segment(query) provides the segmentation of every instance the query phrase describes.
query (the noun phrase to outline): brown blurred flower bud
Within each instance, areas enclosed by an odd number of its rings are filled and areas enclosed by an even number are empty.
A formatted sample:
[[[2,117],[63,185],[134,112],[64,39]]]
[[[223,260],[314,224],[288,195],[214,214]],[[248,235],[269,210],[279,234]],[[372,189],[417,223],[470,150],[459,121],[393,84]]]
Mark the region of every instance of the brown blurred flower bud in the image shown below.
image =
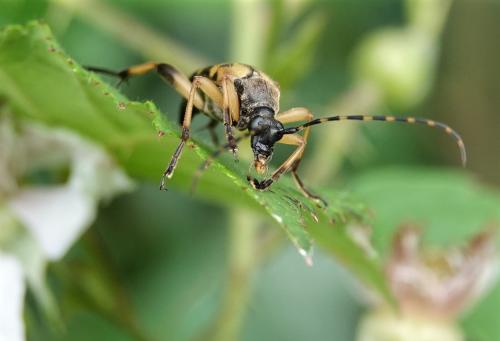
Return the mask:
[[[473,236],[464,247],[436,248],[423,248],[421,244],[421,230],[409,224],[400,228],[395,235],[391,252],[387,261],[385,269],[388,283],[399,309],[395,310],[378,301],[370,312],[362,319],[358,332],[357,341],[383,341],[387,340],[402,341],[461,341],[466,339],[457,323],[457,317],[487,291],[495,281],[498,264],[498,255],[495,244],[496,234],[493,228],[486,229]]]
[[[495,278],[495,270],[498,262],[493,229],[488,229],[479,233],[471,239],[465,247],[444,249],[421,249],[421,231],[413,226],[407,226],[400,229],[394,238],[392,253],[386,265],[386,274],[393,293],[400,305],[401,311],[446,318],[453,318],[460,313],[473,302],[488,288]]]

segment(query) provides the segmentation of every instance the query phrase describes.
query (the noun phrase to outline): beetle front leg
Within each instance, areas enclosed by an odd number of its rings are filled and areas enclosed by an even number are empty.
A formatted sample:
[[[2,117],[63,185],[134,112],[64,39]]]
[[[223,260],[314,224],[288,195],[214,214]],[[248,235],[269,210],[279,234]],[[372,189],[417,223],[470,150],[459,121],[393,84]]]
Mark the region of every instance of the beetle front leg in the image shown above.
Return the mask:
[[[300,135],[297,134],[285,135],[278,143],[293,145],[298,145],[297,149],[291,154],[287,160],[274,171],[270,178],[262,181],[259,181],[248,174],[247,179],[253,188],[259,190],[266,190],[273,182],[277,181],[280,176],[285,173],[293,167],[296,161],[300,159],[305,147],[305,142],[304,138]]]
[[[302,107],[297,107],[278,114],[276,117],[279,121],[285,124],[290,123],[301,121],[311,121],[314,117],[310,110],[306,108]],[[297,186],[303,194],[305,196],[310,199],[314,201],[320,206],[327,207],[328,203],[322,198],[305,187],[297,172],[299,166],[302,160],[303,152],[295,161],[291,168],[291,174]],[[307,143],[310,131],[308,130],[311,128],[306,128],[304,131],[304,142]]]

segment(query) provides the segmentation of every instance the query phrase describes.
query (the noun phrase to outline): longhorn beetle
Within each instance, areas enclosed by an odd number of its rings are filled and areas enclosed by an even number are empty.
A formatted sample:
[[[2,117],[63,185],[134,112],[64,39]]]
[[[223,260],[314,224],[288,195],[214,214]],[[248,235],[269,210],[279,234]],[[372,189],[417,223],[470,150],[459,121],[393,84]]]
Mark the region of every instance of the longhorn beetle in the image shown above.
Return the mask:
[[[258,174],[266,174],[267,165],[272,156],[275,143],[287,144],[297,146],[294,152],[266,179],[259,181],[249,175],[247,178],[252,187],[258,190],[266,190],[283,174],[290,171],[298,187],[305,196],[326,205],[326,202],[306,188],[297,173],[305,149],[311,126],[331,121],[351,120],[396,122],[425,125],[442,129],[454,138],[460,150],[462,163],[464,166],[466,161],[466,153],[463,141],[459,134],[446,124],[423,118],[409,117],[358,115],[342,115],[318,118],[314,119],[311,111],[303,107],[299,107],[280,112],[279,107],[280,92],[278,83],[262,72],[249,65],[237,63],[218,64],[197,70],[188,78],[170,64],[150,62],[128,68],[118,72],[95,67],[86,67],[90,71],[118,77],[121,84],[129,78],[155,71],[179,93],[185,98],[185,108],[181,116],[182,129],[181,140],[162,176],[160,189],[165,189],[165,179],[172,176],[183,149],[190,136],[190,127],[193,116],[200,112],[206,114],[211,120],[208,126],[213,139],[215,139],[214,128],[218,122],[223,122],[227,144],[214,154],[214,156],[224,149],[230,149],[236,157],[237,151],[237,143],[242,137],[250,136],[254,159],[254,166]],[[232,127],[242,131],[247,131],[246,135],[234,138]],[[303,125],[285,128],[284,124],[306,121]],[[303,130],[303,135],[296,134]]]

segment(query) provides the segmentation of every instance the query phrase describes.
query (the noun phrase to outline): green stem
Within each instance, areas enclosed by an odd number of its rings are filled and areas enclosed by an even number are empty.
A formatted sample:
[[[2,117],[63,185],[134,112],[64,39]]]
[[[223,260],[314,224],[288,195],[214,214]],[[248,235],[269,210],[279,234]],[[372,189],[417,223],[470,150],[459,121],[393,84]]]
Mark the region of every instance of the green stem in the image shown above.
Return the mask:
[[[333,150],[326,158],[324,148],[318,148],[309,163],[306,173],[310,175],[316,185],[323,184],[329,180],[338,171],[345,156],[351,151],[355,136],[359,139],[358,128],[354,125],[349,124],[339,125],[335,127],[335,133],[328,129],[323,129],[318,134],[317,140],[329,150]],[[379,85],[361,81],[355,84],[336,101],[327,107],[328,115],[341,114],[366,114],[371,113],[381,105],[385,95]],[[447,0],[442,2],[435,2],[407,1],[409,21],[407,27],[418,31],[429,36],[435,47],[439,47],[438,41],[452,0]]]
[[[252,283],[252,274],[259,263],[257,255],[259,253],[258,238],[260,221],[256,217],[254,213],[245,209],[232,209],[229,230],[228,276],[226,287],[219,312],[206,339],[215,340],[237,340],[245,317],[247,303],[250,298]],[[233,5],[233,11],[231,53],[232,60],[255,65],[261,65],[265,30],[266,26],[262,16],[262,7],[266,4],[261,0],[234,0]]]
[[[117,8],[96,0],[50,0],[55,3],[91,22],[105,31],[110,33],[146,58],[157,61],[166,61],[187,72],[192,72],[194,68],[205,66],[209,64],[206,60],[188,49],[173,39],[157,32],[139,22],[135,19]]]
[[[261,0],[234,0],[232,4],[233,6],[232,27],[233,25],[230,51],[231,61],[250,64],[258,67],[262,65],[263,52],[266,39],[264,38],[269,30],[270,26],[267,22],[265,14],[263,16],[264,10],[265,2]]]
[[[228,279],[221,307],[207,339],[214,340],[237,340],[240,331],[243,324],[248,300],[249,302],[252,284],[252,275],[258,263],[254,261],[258,252],[257,241],[257,236],[259,232],[259,221],[255,219],[255,213],[244,209],[234,209],[231,213],[231,219],[229,228]]]
[[[354,137],[358,138],[358,126],[351,124],[337,124],[334,129],[334,133],[329,128],[318,129],[316,140],[321,141],[322,147],[316,148],[304,171],[308,178],[312,180],[311,184],[318,185],[326,183],[338,172],[346,155],[352,151],[352,146],[354,141]],[[372,113],[379,106],[381,99],[381,93],[375,88],[367,84],[360,84],[356,84],[337,99],[331,104],[327,106],[327,115],[344,114],[361,114]],[[325,149],[331,151],[325,157]]]
[[[67,30],[73,19],[74,15],[73,10],[69,8],[63,8],[57,3],[54,1],[49,3],[45,14],[45,19],[49,24],[51,28],[57,35],[62,36]]]
[[[134,339],[140,341],[148,341],[152,340],[142,328],[137,319],[129,296],[125,289],[118,273],[105,247],[99,237],[95,229],[90,229],[87,233],[84,238],[85,245],[90,253],[96,260],[93,267],[94,274],[105,289],[110,297],[112,304],[110,305],[103,304],[99,296],[94,295],[92,291],[83,286],[82,289],[92,299],[102,315],[127,330]]]

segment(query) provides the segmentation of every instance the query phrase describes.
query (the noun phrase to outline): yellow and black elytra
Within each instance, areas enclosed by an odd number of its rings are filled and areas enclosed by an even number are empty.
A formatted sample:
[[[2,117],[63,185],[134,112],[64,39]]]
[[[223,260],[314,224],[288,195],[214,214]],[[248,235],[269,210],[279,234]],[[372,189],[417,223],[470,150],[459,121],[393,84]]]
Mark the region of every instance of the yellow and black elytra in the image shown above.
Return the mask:
[[[211,120],[208,126],[215,141],[213,130],[217,122],[223,122],[227,143],[213,154],[213,158],[224,150],[229,148],[236,157],[237,149],[237,142],[246,137],[251,136],[251,145],[254,155],[254,167],[259,174],[264,174],[273,153],[274,143],[280,143],[298,146],[293,153],[266,179],[259,181],[250,176],[246,177],[254,189],[265,190],[284,173],[290,171],[297,185],[305,196],[326,205],[325,201],[305,188],[297,173],[305,148],[311,126],[333,121],[351,120],[397,122],[413,124],[421,124],[442,129],[454,138],[460,150],[463,166],[467,160],[463,141],[459,134],[445,124],[422,118],[386,116],[354,115],[340,115],[313,119],[313,115],[307,108],[301,107],[293,108],[283,112],[279,112],[279,100],[280,94],[279,85],[264,73],[251,66],[237,63],[213,65],[194,72],[190,79],[169,64],[149,62],[131,67],[118,72],[94,67],[87,67],[88,70],[118,77],[121,83],[131,77],[155,71],[179,93],[185,98],[185,107],[181,117],[182,129],[181,140],[162,176],[160,189],[165,189],[165,179],[172,176],[185,144],[190,137],[190,127],[193,116],[200,112],[206,114]],[[307,123],[286,129],[283,124],[303,121]],[[236,139],[233,134],[233,127],[246,133]],[[200,169],[199,174],[209,164],[210,158]],[[304,130],[302,135],[297,133]]]

